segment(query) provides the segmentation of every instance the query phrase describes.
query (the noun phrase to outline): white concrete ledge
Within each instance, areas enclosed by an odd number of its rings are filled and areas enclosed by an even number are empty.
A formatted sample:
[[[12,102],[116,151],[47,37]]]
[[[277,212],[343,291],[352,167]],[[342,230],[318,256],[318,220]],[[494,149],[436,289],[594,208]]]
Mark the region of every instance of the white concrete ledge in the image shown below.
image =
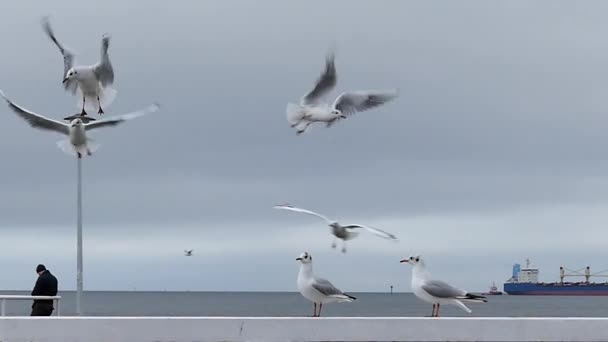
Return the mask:
[[[45,317],[1,317],[0,322],[0,341],[5,342],[124,342],[151,342],[170,341],[174,342],[233,341],[388,341],[541,341],[608,341],[608,318],[441,318],[349,317],[306,318],[302,317]]]

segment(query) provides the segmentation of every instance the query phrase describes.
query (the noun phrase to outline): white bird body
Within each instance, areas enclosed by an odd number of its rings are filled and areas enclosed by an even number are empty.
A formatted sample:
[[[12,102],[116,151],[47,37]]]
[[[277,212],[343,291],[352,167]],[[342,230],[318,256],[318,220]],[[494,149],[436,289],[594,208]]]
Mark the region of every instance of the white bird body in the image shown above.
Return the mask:
[[[340,115],[336,115],[332,110],[328,104],[323,104],[315,106],[311,105],[289,103],[287,111],[292,114],[289,115],[289,122],[296,123],[302,120],[313,122],[330,122],[340,118]]]
[[[429,275],[427,271],[423,269],[422,265],[418,264],[413,267],[411,285],[412,290],[416,297],[430,304],[457,304],[454,302],[458,300],[448,298],[438,298],[432,296],[422,288],[424,281],[428,279]]]
[[[156,111],[160,108],[156,103],[146,108],[126,114],[117,116],[102,120],[86,123],[84,118],[77,116],[71,120],[69,124],[64,123],[50,119],[30,111],[17,105],[7,98],[1,90],[0,95],[8,104],[10,109],[20,117],[28,122],[33,127],[39,129],[57,132],[67,136],[69,139],[58,142],[58,146],[65,152],[72,155],[76,155],[80,159],[84,154],[91,155],[97,146],[92,146],[92,140],[87,137],[87,131],[103,127],[107,127],[114,126],[137,117]]]
[[[72,68],[77,72],[74,77],[78,84],[81,91],[84,96],[89,97],[95,97],[101,92],[102,88],[99,82],[96,78],[95,74],[93,70],[95,66],[80,66]]]
[[[297,287],[299,292],[307,299],[311,301],[317,303],[323,303],[326,297],[312,287],[313,276],[312,271],[312,264],[301,264],[297,279]]]
[[[433,305],[432,317],[438,317],[440,305],[444,304],[455,305],[468,313],[473,312],[462,302],[486,302],[485,297],[471,294],[464,290],[452,286],[442,281],[431,279],[429,274],[421,257],[417,256],[402,260],[401,261],[413,265],[412,273],[411,286],[412,290],[416,297],[424,301]]]
[[[356,299],[356,298],[345,293],[338,289],[328,281],[314,276],[312,268],[312,256],[306,252],[303,252],[296,260],[301,262],[300,268],[297,279],[297,288],[301,295],[313,303],[313,316],[320,316],[321,309],[323,304],[335,302],[351,302]],[[317,305],[319,305],[319,309],[317,314]]]
[[[77,146],[81,146],[86,145],[87,140],[86,133],[86,132],[83,125],[78,125],[74,124],[69,126],[69,140],[72,145]]]
[[[286,110],[287,121],[290,123],[291,127],[296,129],[298,135],[304,132],[313,122],[324,122],[328,128],[335,122],[341,119],[345,119],[350,115],[377,107],[386,103],[397,97],[397,90],[366,90],[350,92],[344,92],[336,98],[332,105],[321,100],[335,87],[337,78],[333,54],[329,54],[326,59],[326,68],[317,81],[314,88],[301,98],[300,104],[288,103]]]

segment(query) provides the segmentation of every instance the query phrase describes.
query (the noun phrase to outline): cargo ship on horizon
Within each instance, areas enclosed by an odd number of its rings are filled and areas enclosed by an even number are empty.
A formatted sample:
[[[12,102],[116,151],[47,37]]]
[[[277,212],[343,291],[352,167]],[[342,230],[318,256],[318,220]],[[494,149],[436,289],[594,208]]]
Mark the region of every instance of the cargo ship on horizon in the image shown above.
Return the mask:
[[[590,282],[590,277],[606,277],[606,275],[592,274],[589,265],[584,269],[584,273],[577,271],[571,271],[567,275],[565,267],[560,267],[560,282],[547,283],[539,282],[539,269],[535,267],[530,267],[530,260],[526,259],[526,268],[521,268],[521,265],[516,263],[513,267],[512,276],[504,283],[503,288],[504,292],[510,295],[544,295],[567,296],[608,296],[608,282],[598,283]],[[585,282],[564,282],[565,277],[585,277]]]

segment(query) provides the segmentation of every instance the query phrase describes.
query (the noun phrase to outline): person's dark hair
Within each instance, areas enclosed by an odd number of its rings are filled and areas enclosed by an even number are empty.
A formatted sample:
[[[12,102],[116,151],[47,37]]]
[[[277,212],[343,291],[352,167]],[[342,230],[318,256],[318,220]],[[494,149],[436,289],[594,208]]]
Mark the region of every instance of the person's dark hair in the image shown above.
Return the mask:
[[[43,264],[39,264],[36,268],[36,272],[39,273],[46,270],[46,268]]]

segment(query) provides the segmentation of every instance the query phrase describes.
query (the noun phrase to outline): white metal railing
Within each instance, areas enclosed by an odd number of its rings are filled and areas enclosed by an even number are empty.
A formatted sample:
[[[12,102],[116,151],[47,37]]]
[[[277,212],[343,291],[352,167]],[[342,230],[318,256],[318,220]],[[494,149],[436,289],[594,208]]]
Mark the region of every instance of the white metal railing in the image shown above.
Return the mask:
[[[55,308],[56,315],[59,316],[60,314],[60,302],[61,296],[42,296],[20,295],[0,295],[0,316],[6,316],[6,305],[7,301],[12,300],[53,300]]]

